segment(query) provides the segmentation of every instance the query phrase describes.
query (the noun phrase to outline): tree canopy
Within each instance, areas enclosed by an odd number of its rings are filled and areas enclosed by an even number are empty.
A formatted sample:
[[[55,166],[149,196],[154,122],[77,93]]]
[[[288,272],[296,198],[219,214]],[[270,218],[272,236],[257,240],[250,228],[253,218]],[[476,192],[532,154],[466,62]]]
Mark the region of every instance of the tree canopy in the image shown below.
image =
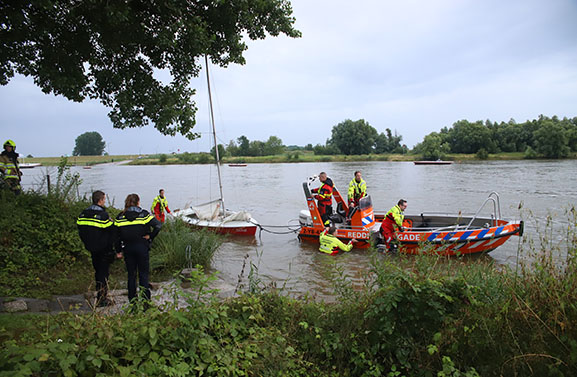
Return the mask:
[[[211,1],[167,0],[159,2],[134,1],[74,0],[40,1],[0,1],[0,84],[6,85],[16,73],[31,77],[43,92],[63,96],[70,100],[80,102],[88,98],[98,100],[112,110],[108,114],[115,128],[141,127],[152,123],[162,134],[174,136],[179,133],[192,140],[199,135],[194,133],[196,107],[192,97],[196,91],[189,88],[190,80],[199,74],[203,56],[208,56],[214,64],[224,67],[231,63],[245,64],[243,53],[247,48],[244,38],[264,39],[267,33],[275,37],[281,33],[298,38],[301,33],[293,28],[294,19],[290,2],[286,0],[241,0]],[[165,83],[159,77],[159,71],[170,72],[171,82]]]
[[[466,120],[457,121],[449,128],[445,127],[441,129],[439,133],[435,132],[425,136],[424,140],[413,149],[413,153],[422,153],[424,158],[431,158],[451,152],[484,155],[489,153],[510,152],[524,152],[527,158],[543,157],[548,158],[561,158],[566,157],[572,152],[577,152],[577,117],[560,119],[556,116],[549,118],[541,114],[537,119],[528,121],[524,123],[517,123],[512,119],[508,122],[500,122],[482,121],[470,122]]]
[[[73,151],[73,156],[93,156],[102,155],[105,147],[105,143],[102,137],[99,133],[94,131],[95,132],[86,132],[77,137],[75,141],[75,147]]]

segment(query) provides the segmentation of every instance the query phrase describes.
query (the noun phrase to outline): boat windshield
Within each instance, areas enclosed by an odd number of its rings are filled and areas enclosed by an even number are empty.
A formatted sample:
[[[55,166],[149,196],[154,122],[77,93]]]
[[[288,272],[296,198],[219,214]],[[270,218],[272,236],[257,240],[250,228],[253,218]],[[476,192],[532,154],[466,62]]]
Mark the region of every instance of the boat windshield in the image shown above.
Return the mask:
[[[368,196],[364,197],[359,200],[359,204],[358,207],[361,211],[362,210],[369,208],[372,208],[372,200],[369,194]]]

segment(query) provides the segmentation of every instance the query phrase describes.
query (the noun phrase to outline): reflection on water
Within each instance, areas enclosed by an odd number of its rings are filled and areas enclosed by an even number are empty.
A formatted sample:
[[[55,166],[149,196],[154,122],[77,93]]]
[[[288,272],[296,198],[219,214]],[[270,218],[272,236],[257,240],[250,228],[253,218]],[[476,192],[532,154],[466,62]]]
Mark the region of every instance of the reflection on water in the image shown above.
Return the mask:
[[[407,213],[433,212],[454,213],[475,213],[492,190],[500,193],[502,217],[514,220],[521,219],[520,205],[539,220],[551,213],[558,224],[566,224],[565,210],[577,204],[577,161],[504,161],[459,163],[443,166],[416,166],[408,162],[361,162],[277,164],[252,164],[243,168],[223,166],[223,183],[226,208],[247,210],[267,229],[280,232],[288,229],[268,227],[297,225],[299,210],[307,209],[301,184],[307,177],[325,170],[344,194],[355,170],[361,170],[376,210],[386,211],[401,198],[408,200]],[[296,234],[274,234],[263,232],[254,239],[229,238],[218,252],[214,266],[230,282],[236,282],[248,255],[247,276],[251,261],[258,269],[259,276],[285,285],[293,292],[304,293],[310,291],[319,296],[328,295],[333,289],[329,279],[338,264],[356,281],[362,281],[364,273],[370,268],[370,257],[366,250],[356,250],[333,257],[318,253],[316,245],[299,243]],[[214,166],[202,165],[138,166],[107,164],[94,166],[91,170],[76,169],[83,180],[81,193],[101,189],[107,193],[116,207],[121,207],[127,194],[134,192],[140,194],[143,208],[149,208],[159,188],[165,189],[170,209],[206,202],[218,197],[217,173]],[[519,238],[513,236],[507,243],[485,257],[502,264],[515,265]],[[47,168],[26,170],[23,182],[28,189]],[[534,233],[535,221],[526,223],[526,234]],[[486,206],[487,214],[491,211],[491,206]],[[49,168],[54,177],[57,171]]]

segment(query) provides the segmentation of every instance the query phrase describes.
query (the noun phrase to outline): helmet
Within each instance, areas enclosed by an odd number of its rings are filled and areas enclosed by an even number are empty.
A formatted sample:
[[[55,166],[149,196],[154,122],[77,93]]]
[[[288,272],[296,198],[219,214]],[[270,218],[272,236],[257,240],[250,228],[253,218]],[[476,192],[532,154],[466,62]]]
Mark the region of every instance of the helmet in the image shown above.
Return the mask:
[[[12,148],[16,148],[16,145],[14,141],[12,140],[8,140],[3,144],[4,146],[8,145],[14,147]]]

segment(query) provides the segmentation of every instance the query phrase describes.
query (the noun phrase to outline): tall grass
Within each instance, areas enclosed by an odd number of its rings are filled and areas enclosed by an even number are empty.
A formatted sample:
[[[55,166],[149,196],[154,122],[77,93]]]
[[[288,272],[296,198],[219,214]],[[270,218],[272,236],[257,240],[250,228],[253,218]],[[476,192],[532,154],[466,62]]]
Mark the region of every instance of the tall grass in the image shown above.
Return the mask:
[[[212,261],[217,250],[223,242],[223,237],[207,230],[192,230],[186,223],[179,219],[175,219],[164,224],[161,231],[152,244],[151,257],[150,259],[151,269],[167,271],[171,273],[180,269],[192,266],[200,265],[206,268],[210,267]]]

